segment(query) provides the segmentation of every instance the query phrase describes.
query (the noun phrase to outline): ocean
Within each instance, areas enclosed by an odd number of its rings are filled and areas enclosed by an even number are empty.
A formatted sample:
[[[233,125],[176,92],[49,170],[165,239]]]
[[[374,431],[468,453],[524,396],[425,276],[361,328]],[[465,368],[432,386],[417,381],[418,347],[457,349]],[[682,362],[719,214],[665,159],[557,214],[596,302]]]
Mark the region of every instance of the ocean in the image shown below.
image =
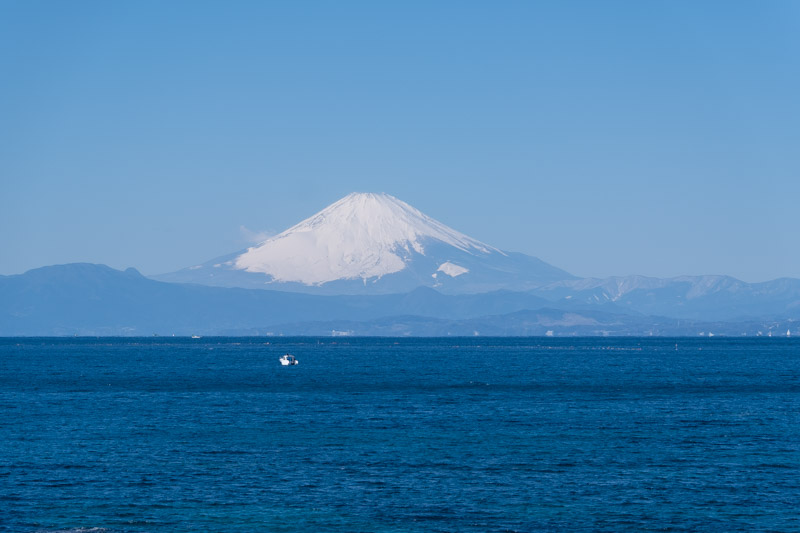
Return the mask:
[[[286,532],[689,531],[800,531],[800,339],[770,338],[322,338],[0,338],[0,531],[45,532],[267,531]],[[286,352],[295,355],[300,364],[282,368],[277,359]]]

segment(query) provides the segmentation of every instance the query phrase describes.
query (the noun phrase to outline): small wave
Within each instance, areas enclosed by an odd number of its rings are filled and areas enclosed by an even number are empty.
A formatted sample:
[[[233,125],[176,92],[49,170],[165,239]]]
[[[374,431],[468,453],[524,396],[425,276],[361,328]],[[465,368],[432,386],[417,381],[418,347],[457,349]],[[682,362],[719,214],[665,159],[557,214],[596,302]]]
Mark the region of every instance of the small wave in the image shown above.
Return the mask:
[[[77,528],[55,529],[47,529],[37,530],[36,533],[112,533],[111,530],[105,528],[99,527],[75,527]]]

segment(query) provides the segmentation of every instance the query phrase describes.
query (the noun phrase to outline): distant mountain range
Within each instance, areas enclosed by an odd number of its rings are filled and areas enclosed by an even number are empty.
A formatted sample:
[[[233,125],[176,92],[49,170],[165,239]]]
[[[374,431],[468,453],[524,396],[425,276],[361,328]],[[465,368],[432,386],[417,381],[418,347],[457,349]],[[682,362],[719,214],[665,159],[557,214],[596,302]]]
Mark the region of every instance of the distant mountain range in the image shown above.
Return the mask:
[[[788,329],[794,335],[800,335],[800,313],[726,320],[702,320],[646,315],[629,308],[625,299],[613,302],[603,298],[561,298],[555,302],[528,292],[497,291],[477,294],[446,295],[425,286],[406,293],[383,295],[316,295],[256,289],[227,288],[160,282],[146,278],[133,269],[118,271],[103,265],[71,264],[34,269],[22,275],[0,276],[0,336],[91,335],[147,336],[152,335],[403,335],[422,336],[474,335],[696,335],[713,333],[717,335],[785,335]]]
[[[246,250],[150,279],[131,268],[123,272],[102,265],[76,264],[45,267],[14,276],[0,276],[0,335],[187,335],[238,334],[335,335],[694,335],[714,333],[728,335],[800,335],[800,280],[787,278],[751,284],[725,276],[687,276],[665,279],[636,276],[580,279],[534,257],[500,250],[455,231],[390,195],[355,192],[289,229]]]
[[[568,280],[544,285],[530,292],[557,304],[567,301],[584,305],[610,303],[627,312],[700,320],[738,320],[769,316],[800,316],[800,279],[784,278],[762,283],[746,283],[728,276],[686,276],[664,279],[639,276]]]
[[[445,295],[425,287],[403,294],[367,296],[360,295],[322,296],[276,291],[211,287],[160,282],[146,278],[133,269],[118,271],[103,265],[71,264],[34,269],[22,275],[0,276],[0,335],[92,335],[211,334],[249,328],[266,330],[275,325],[290,322],[342,319],[356,321],[399,315],[433,316],[451,319],[467,318],[487,313],[503,313],[545,306],[547,301],[530,294],[505,292],[470,295]]]

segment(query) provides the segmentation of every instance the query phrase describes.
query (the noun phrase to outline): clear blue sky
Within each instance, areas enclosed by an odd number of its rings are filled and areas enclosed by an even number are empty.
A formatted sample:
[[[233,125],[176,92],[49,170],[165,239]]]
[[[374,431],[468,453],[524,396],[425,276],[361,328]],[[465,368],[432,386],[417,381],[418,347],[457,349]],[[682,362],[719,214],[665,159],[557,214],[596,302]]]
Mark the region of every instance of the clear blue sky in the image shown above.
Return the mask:
[[[388,192],[461,231],[500,248],[530,253],[581,276],[727,273],[751,282],[800,274],[800,1],[573,2],[122,2],[2,0],[0,14],[0,275],[50,264],[87,261],[161,274],[246,247],[248,232],[280,231],[352,191]]]

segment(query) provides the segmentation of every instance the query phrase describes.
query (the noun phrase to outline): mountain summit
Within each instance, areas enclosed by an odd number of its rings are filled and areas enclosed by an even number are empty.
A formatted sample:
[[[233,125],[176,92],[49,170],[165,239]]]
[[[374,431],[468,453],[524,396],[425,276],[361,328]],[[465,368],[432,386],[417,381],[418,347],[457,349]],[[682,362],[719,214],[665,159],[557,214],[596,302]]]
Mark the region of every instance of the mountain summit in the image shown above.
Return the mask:
[[[283,232],[243,251],[157,278],[166,281],[189,282],[225,286],[254,287],[329,293],[400,292],[423,286],[434,287],[445,292],[482,292],[501,289],[531,289],[553,281],[572,279],[571,275],[530,256],[502,251],[463,234],[424,214],[410,205],[386,193],[352,193]]]
[[[363,279],[378,278],[404,270],[414,254],[425,255],[425,245],[435,243],[444,244],[466,253],[487,255],[502,252],[456,231],[433,219],[406,203],[388,194],[352,193],[302,222],[250,249],[235,259],[234,267],[248,272],[269,274],[275,282],[297,282],[309,285],[317,285],[341,279]],[[449,275],[465,272],[455,264]]]

